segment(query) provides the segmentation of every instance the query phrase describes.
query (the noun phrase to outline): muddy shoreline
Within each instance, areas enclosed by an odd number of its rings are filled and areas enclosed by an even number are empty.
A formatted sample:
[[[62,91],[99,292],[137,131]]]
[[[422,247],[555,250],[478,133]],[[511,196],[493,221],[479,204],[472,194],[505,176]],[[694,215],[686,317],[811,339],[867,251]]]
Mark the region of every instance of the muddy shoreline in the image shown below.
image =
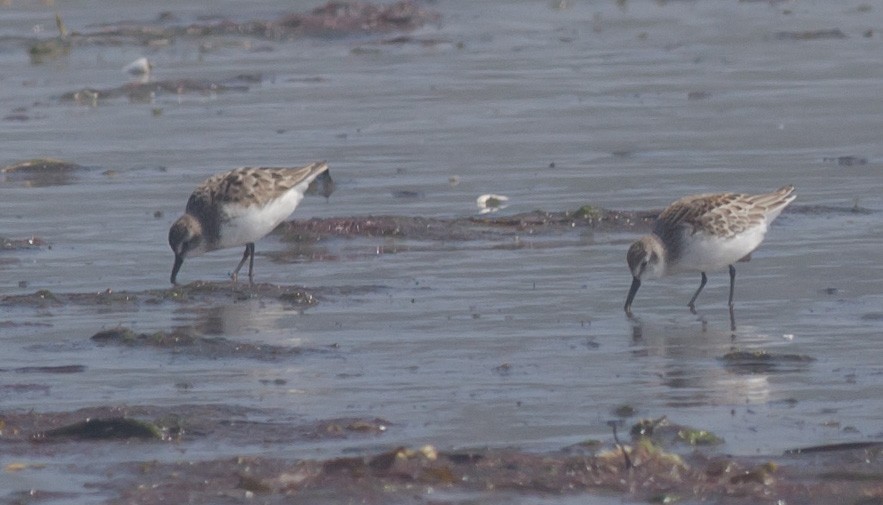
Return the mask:
[[[7,412],[1,415],[4,452],[22,463],[7,464],[7,473],[35,468],[28,459],[61,457],[82,452],[85,444],[125,444],[134,450],[147,444],[169,445],[186,454],[188,446],[223,442],[229,455],[215,459],[136,460],[110,466],[92,460],[84,470],[105,476],[86,487],[107,497],[106,503],[162,504],[186,495],[191,503],[214,503],[259,498],[264,503],[424,503],[438,492],[466,493],[478,499],[515,493],[520,496],[617,494],[630,501],[663,503],[723,500],[727,503],[875,503],[883,493],[883,441],[796,449],[782,455],[737,458],[715,452],[713,435],[662,419],[641,421],[632,426],[630,440],[621,444],[618,437],[601,441],[591,440],[544,454],[508,449],[480,448],[450,451],[435,447],[430,440],[420,447],[395,447],[328,459],[310,459],[297,454],[287,458],[260,456],[245,448],[239,453],[235,446],[259,439],[279,448],[308,440],[375,439],[380,446],[386,434],[401,428],[395,421],[378,418],[342,418],[299,422],[258,420],[274,414],[228,406],[183,405],[160,407],[131,405],[83,409],[72,412]],[[53,498],[51,490],[33,489],[31,498]]]

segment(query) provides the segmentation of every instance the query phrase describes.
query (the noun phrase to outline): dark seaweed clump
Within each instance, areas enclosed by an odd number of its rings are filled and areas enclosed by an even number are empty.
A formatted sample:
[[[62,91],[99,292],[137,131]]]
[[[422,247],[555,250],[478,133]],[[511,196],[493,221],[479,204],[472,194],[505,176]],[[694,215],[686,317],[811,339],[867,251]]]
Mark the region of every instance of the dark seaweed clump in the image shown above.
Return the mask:
[[[274,361],[296,357],[305,352],[304,348],[298,347],[234,341],[219,337],[208,337],[192,333],[185,329],[168,332],[160,331],[153,333],[137,333],[124,327],[99,331],[91,337],[92,341],[100,345],[111,345],[172,350],[177,353],[184,353],[191,357],[216,359],[233,358],[242,358],[263,361]],[[318,352],[330,352],[326,349],[310,348],[305,351]]]

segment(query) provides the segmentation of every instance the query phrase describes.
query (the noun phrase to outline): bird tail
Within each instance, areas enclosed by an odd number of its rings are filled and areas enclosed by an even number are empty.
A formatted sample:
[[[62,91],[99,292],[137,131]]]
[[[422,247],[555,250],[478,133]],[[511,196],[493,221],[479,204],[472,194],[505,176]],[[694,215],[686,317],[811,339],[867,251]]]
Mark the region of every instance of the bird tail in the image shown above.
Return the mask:
[[[305,179],[309,181],[305,194],[310,195],[321,195],[328,199],[335,189],[335,184],[330,174],[326,161],[320,161],[307,166],[309,170]]]
[[[323,160],[324,161],[315,162],[305,167],[309,169],[308,173],[307,178],[312,178],[319,174],[328,170],[328,166],[327,162]]]
[[[765,194],[757,195],[753,198],[755,205],[766,209],[766,215],[768,223],[774,220],[796,197],[794,193],[795,189],[794,185],[786,185],[773,192]]]

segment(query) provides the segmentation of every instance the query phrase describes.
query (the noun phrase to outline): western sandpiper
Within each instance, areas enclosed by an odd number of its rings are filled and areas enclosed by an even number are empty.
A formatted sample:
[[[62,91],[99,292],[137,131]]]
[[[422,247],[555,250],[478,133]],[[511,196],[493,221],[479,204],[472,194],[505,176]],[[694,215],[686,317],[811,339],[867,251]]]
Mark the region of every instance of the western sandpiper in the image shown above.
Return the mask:
[[[627,260],[633,279],[624,307],[626,314],[632,316],[631,305],[644,277],[659,277],[684,271],[697,271],[701,273],[700,285],[688,303],[691,312],[695,314],[695,301],[707,282],[706,272],[729,268],[730,280],[729,303],[731,326],[735,331],[734,303],[735,263],[750,260],[751,253],[760,245],[770,224],[796,197],[793,186],[789,185],[767,194],[753,195],[728,193],[695,195],[682,198],[673,203],[658,216],[652,234],[643,237],[631,245],[627,254]]]
[[[292,168],[263,168],[245,167],[214,175],[202,183],[190,196],[184,213],[172,226],[169,232],[169,243],[175,255],[170,281],[176,285],[176,276],[185,258],[199,255],[214,250],[245,245],[245,251],[241,260],[231,275],[235,283],[243,264],[249,259],[249,281],[253,282],[254,242],[268,234],[294,211],[311,182],[328,169],[326,162],[317,162],[304,167]]]

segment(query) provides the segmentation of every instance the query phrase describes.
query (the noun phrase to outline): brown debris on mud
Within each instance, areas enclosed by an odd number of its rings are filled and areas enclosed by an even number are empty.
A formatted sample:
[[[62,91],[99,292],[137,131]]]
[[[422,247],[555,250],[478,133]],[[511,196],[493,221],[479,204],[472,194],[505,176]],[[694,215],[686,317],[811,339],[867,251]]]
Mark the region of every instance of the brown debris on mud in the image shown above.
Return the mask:
[[[389,237],[419,240],[481,240],[505,238],[513,236],[563,232],[577,228],[589,228],[607,231],[639,229],[647,230],[658,213],[646,212],[614,211],[585,206],[576,211],[553,212],[537,211],[509,216],[491,217],[477,216],[448,219],[402,216],[364,216],[325,218],[285,222],[274,231],[285,240],[310,242],[332,237]]]
[[[273,231],[286,241],[295,242],[313,242],[334,237],[345,238],[385,237],[418,240],[461,241],[505,239],[511,237],[562,233],[577,229],[588,229],[605,232],[630,231],[641,233],[649,231],[661,210],[631,211],[605,209],[588,205],[572,211],[545,211],[539,210],[507,216],[474,216],[445,219],[414,216],[360,216],[321,218],[286,221]],[[837,214],[850,213],[869,214],[873,211],[857,206],[846,207],[809,205],[789,207],[785,212],[799,214]]]
[[[467,495],[475,499],[497,495],[506,496],[621,495],[628,499],[662,504],[691,500],[747,504],[772,503],[873,503],[883,497],[883,485],[878,479],[860,478],[879,474],[882,468],[879,453],[865,448],[844,451],[833,458],[840,462],[869,458],[869,463],[839,473],[818,463],[817,457],[811,463],[824,478],[808,477],[803,470],[810,462],[791,457],[778,462],[761,458],[739,458],[695,452],[682,456],[668,451],[643,436],[627,446],[601,448],[594,454],[578,455],[556,452],[537,454],[511,449],[486,449],[442,451],[429,444],[414,448],[398,447],[363,455],[322,460],[242,456],[216,460],[150,464],[134,463],[117,466],[108,472],[109,480],[97,487],[116,494],[120,502],[144,504],[164,503],[186,495],[191,503],[213,503],[220,499],[234,500],[260,496],[262,503],[406,503],[426,503],[426,498],[442,490]]]
[[[135,306],[141,303],[157,305],[164,302],[185,303],[205,303],[234,302],[255,299],[272,299],[284,304],[306,307],[317,304],[319,299],[310,292],[298,286],[289,286],[265,283],[245,284],[233,284],[229,282],[214,282],[194,281],[189,284],[176,286],[167,289],[136,292],[107,290],[88,293],[57,293],[44,289],[22,295],[7,295],[0,298],[0,306],[28,306],[34,308],[62,307],[67,305],[90,306],[111,306],[118,307]]]
[[[306,352],[332,352],[332,348],[311,348],[235,341],[220,337],[207,337],[194,332],[187,328],[149,333],[136,333],[125,326],[97,332],[89,339],[99,345],[113,345],[129,347],[142,347],[171,350],[178,354],[185,354],[190,357],[216,359],[242,358],[263,361],[272,361],[300,356]]]
[[[74,173],[86,170],[84,166],[68,161],[51,158],[37,158],[29,160],[13,163],[0,168],[0,181],[23,185],[27,187],[41,187],[71,184],[74,180]]]
[[[397,31],[412,31],[430,22],[436,22],[441,18],[439,13],[419,6],[417,2],[410,0],[402,0],[384,5],[378,5],[365,2],[346,1],[342,2],[338,1],[329,2],[305,14],[288,14],[260,30],[266,37],[278,38],[280,29],[286,37],[299,36],[319,36],[382,33]]]
[[[816,360],[812,356],[801,354],[773,353],[761,350],[756,351],[732,351],[718,358],[728,371],[742,375],[780,373],[804,370],[810,364]]]
[[[835,39],[843,39],[847,38],[847,35],[837,28],[831,29],[824,29],[800,31],[779,31],[774,34],[774,38],[777,40],[802,41],[824,40]]]
[[[170,13],[160,15],[156,23],[148,24],[125,23],[105,25],[97,32],[82,34],[93,43],[101,38],[126,39],[145,45],[160,39],[186,36],[193,37],[218,36],[245,36],[270,40],[284,40],[305,37],[339,37],[400,31],[411,31],[431,22],[437,22],[441,17],[437,12],[420,7],[415,1],[402,0],[389,4],[377,4],[353,1],[331,1],[308,12],[283,14],[274,20],[259,20],[239,22],[228,19],[217,19],[180,26],[174,24],[174,15]]]
[[[24,44],[34,64],[39,64],[66,56],[79,46],[112,46],[129,45],[160,47],[172,44],[175,40],[185,38],[226,37],[249,38],[271,41],[282,41],[308,37],[340,37],[407,32],[440,20],[440,14],[411,0],[401,0],[391,3],[376,3],[353,1],[332,1],[306,12],[294,12],[282,14],[275,19],[242,21],[225,18],[204,18],[182,23],[174,12],[161,12],[153,21],[141,22],[128,21],[107,23],[84,30],[68,29],[60,18],[56,17],[59,33],[57,37],[46,39],[29,38],[3,41]],[[250,44],[241,45],[246,49]]]
[[[93,107],[107,100],[125,97],[132,103],[150,103],[167,95],[175,97],[187,94],[211,95],[228,92],[247,92],[251,83],[262,80],[260,75],[242,75],[229,79],[220,81],[201,79],[182,79],[162,81],[136,82],[130,82],[114,88],[101,89],[85,88],[61,94],[60,100]]]
[[[295,450],[290,457],[253,456],[255,448],[286,447],[317,440],[377,440],[397,426],[382,418],[355,417],[305,421],[275,418],[274,412],[228,405],[182,405],[170,406],[114,406],[94,407],[68,412],[5,412],[0,415],[0,442],[7,456],[22,459],[82,453],[84,444],[174,444],[184,455],[191,444],[224,442],[227,455],[213,460],[180,458],[172,462],[134,460],[128,451],[125,462],[93,460],[79,470],[91,476],[87,489],[100,491],[111,503],[154,504],[175,502],[185,495],[190,503],[216,503],[260,497],[261,503],[427,503],[426,499],[446,491],[474,499],[521,496],[621,495],[624,499],[658,503],[672,503],[683,500],[739,504],[776,503],[878,503],[883,497],[883,446],[879,443],[848,444],[790,452],[780,457],[735,457],[714,453],[714,446],[691,444],[675,453],[683,433],[708,433],[661,420],[639,422],[633,429],[630,443],[596,443],[542,453],[493,448],[441,450],[430,444],[359,450],[357,455],[310,460]]]
[[[218,282],[195,281],[185,285],[178,285],[168,289],[148,291],[150,302],[169,301],[181,302],[211,300],[217,301],[224,300],[242,301],[255,298],[274,299],[282,303],[301,306],[309,306],[317,304],[319,300],[312,292],[298,286],[267,283],[241,283],[233,284],[229,281]]]

